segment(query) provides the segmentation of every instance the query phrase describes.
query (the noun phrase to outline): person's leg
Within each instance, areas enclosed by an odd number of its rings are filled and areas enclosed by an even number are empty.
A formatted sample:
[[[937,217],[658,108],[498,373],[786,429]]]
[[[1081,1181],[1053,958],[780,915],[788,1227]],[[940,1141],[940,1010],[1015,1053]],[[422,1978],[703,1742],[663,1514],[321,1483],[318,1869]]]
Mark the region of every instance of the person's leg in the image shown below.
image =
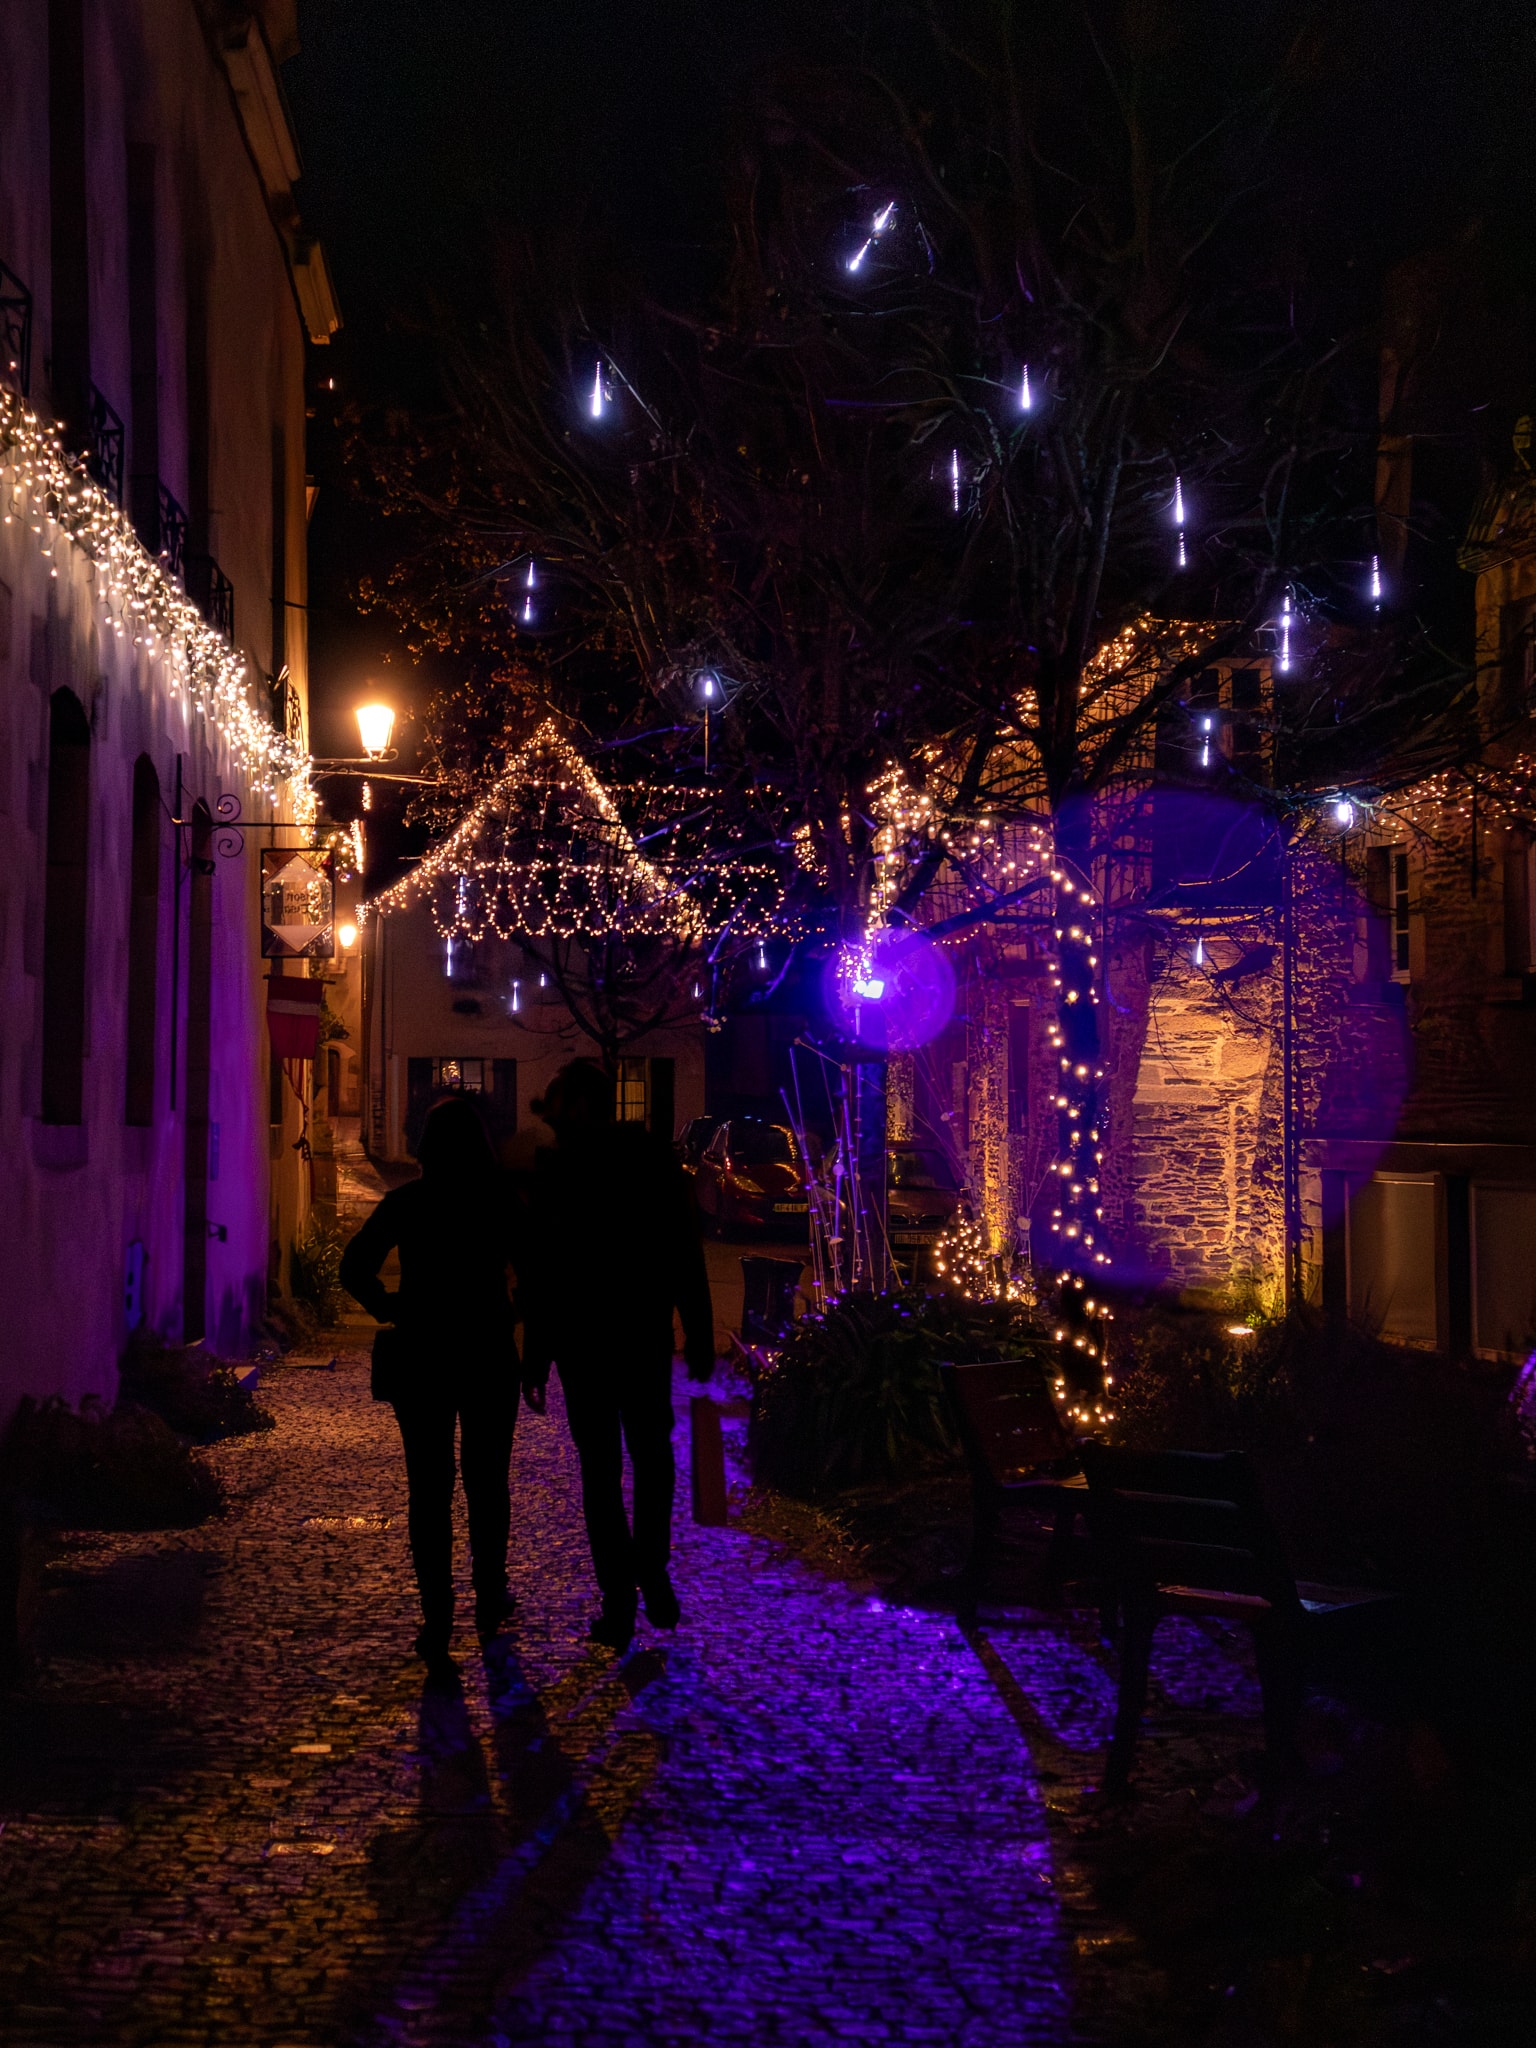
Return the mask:
[[[408,1524],[410,1544],[423,1617],[422,1653],[446,1654],[453,1618],[452,1546],[452,1500],[455,1474],[454,1447],[455,1410],[452,1402],[438,1397],[415,1395],[394,1404],[404,1451],[408,1488]]]
[[[620,1408],[608,1371],[597,1364],[575,1367],[560,1365],[568,1419],[580,1461],[584,1512],[595,1573],[606,1611],[634,1610],[636,1580],[631,1537],[622,1494],[622,1442]]]
[[[510,1512],[509,1471],[519,1393],[514,1383],[510,1388],[498,1385],[474,1390],[460,1399],[460,1466],[466,1499],[477,1625],[483,1633],[493,1628],[507,1612],[506,1583]]]
[[[677,1609],[668,1574],[676,1467],[673,1453],[672,1362],[670,1356],[640,1361],[630,1368],[624,1383],[621,1418],[632,1467],[634,1569],[650,1618],[663,1626],[676,1625]]]

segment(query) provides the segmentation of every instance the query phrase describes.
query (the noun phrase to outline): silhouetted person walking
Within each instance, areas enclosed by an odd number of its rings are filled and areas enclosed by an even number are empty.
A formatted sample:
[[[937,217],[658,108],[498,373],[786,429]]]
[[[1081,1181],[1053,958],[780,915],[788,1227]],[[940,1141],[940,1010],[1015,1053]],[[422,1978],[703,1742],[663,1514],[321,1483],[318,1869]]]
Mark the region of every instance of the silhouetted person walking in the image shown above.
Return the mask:
[[[671,1389],[674,1309],[681,1313],[689,1372],[707,1378],[714,1362],[713,1319],[704,1257],[686,1183],[668,1144],[639,1125],[614,1123],[612,1083],[593,1063],[576,1060],[561,1070],[538,1108],[557,1143],[536,1153],[530,1194],[527,1251],[519,1271],[525,1342],[524,1387],[532,1407],[540,1406],[551,1362],[557,1363],[582,1474],[583,1508],[603,1608],[591,1627],[592,1637],[622,1652],[631,1640],[639,1593],[654,1624],[675,1627],[680,1611],[669,1573],[674,1474]],[[633,1477],[633,1529],[626,1515],[622,1489],[622,1448],[628,1445]]]
[[[407,1470],[409,1536],[423,1619],[416,1652],[434,1669],[451,1668],[449,1645],[453,1620],[452,1516],[456,1426],[467,1507],[477,1630],[488,1641],[509,1611],[506,1577],[510,1511],[509,1468],[519,1396],[519,1371],[506,1269],[513,1254],[513,1194],[473,1104],[457,1097],[432,1108],[417,1147],[421,1177],[386,1194],[346,1248],[340,1267],[340,1283],[377,1319],[398,1329],[387,1370],[376,1358],[375,1394],[392,1402],[400,1428]],[[377,1276],[390,1251],[398,1248],[401,1274],[398,1292],[390,1293]]]

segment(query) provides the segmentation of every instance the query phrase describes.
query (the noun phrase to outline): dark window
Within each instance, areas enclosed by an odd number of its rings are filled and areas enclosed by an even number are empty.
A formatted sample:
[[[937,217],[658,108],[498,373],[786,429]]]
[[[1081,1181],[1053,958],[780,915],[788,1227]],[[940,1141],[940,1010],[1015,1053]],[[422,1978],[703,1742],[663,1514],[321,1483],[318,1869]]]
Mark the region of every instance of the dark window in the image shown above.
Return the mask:
[[[140,756],[134,765],[129,901],[125,1117],[130,1124],[145,1125],[153,1122],[155,1085],[161,836],[160,790],[156,771],[147,756]]]
[[[212,947],[214,870],[212,813],[201,800],[194,807],[190,852],[185,1113],[185,1156],[183,1282],[183,1338],[187,1343],[201,1339],[206,1333],[209,1135],[212,1035]]]
[[[88,424],[90,378],[89,262],[86,160],[85,54],[82,0],[48,0],[48,111],[50,158],[51,304],[50,385],[56,410],[77,443],[83,446]]]
[[[287,579],[288,520],[287,446],[282,426],[274,426],[272,431],[270,495],[271,511],[271,587],[272,591],[271,632],[271,673],[279,680],[287,675],[287,632],[288,626]]]
[[[1504,855],[1504,919],[1505,973],[1512,975],[1526,974],[1536,968],[1536,868],[1536,842],[1513,837]]]
[[[1251,781],[1262,781],[1264,766],[1263,697],[1264,671],[1256,665],[1232,668],[1230,682],[1231,716],[1229,726],[1230,750],[1233,769]]]
[[[1518,716],[1530,708],[1536,689],[1536,600],[1527,599],[1503,605],[1501,613],[1502,710],[1506,716]]]
[[[1392,849],[1389,872],[1390,890],[1392,973],[1396,979],[1407,979],[1410,972],[1410,907],[1408,854],[1405,850]]]
[[[42,1118],[47,1123],[74,1124],[81,1122],[85,1025],[90,756],[89,724],[79,700],[66,688],[52,693],[50,713],[42,1020]]]
[[[1367,852],[1367,887],[1372,916],[1369,929],[1369,971],[1371,978],[1406,981],[1410,978],[1412,922],[1409,857],[1405,847],[1371,847]]]
[[[157,257],[156,161],[152,147],[130,143],[127,155],[128,266],[128,311],[131,399],[131,443],[130,470],[135,483],[132,497],[136,520],[145,517],[159,484],[159,375]],[[159,550],[158,518],[154,522],[153,551]]]
[[[1008,1121],[1010,1133],[1023,1134],[1029,1130],[1030,1081],[1030,1004],[1017,1001],[1010,1004],[1008,1050]]]

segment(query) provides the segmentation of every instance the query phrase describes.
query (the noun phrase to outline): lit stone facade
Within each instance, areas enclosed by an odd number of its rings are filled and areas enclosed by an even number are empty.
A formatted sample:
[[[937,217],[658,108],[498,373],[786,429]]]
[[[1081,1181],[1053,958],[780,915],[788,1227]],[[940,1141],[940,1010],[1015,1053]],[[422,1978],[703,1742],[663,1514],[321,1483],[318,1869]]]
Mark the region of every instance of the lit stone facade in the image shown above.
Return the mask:
[[[136,1325],[239,1354],[265,1309],[274,1255],[291,1237],[308,1193],[296,1154],[297,1104],[271,1088],[258,941],[257,853],[267,820],[292,820],[304,787],[258,764],[249,737],[271,733],[274,701],[299,735],[305,703],[304,352],[334,321],[317,251],[297,237],[272,48],[256,15],[177,0],[17,0],[0,11],[0,252],[6,333],[0,629],[0,1137],[8,1167],[0,1211],[0,1286],[7,1303],[7,1340],[0,1352],[0,1424],[22,1395],[112,1398],[121,1348]],[[38,422],[61,422],[138,577],[161,575],[170,603],[244,661],[243,700],[257,716],[242,742],[233,699],[203,707],[116,577],[57,526],[59,504],[23,487],[20,448]],[[281,55],[291,8],[265,10]],[[236,811],[245,837],[220,831]]]

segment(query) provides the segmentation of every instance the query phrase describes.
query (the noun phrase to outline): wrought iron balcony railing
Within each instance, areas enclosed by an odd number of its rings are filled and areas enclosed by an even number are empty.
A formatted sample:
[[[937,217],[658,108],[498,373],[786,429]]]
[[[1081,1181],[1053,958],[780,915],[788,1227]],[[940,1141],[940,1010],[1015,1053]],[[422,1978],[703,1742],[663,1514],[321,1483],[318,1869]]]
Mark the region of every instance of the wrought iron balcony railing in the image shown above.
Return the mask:
[[[234,635],[234,594],[232,585],[211,556],[190,554],[185,557],[185,585],[187,593],[200,608],[208,624],[232,643]]]
[[[93,385],[90,391],[88,461],[91,474],[102,489],[121,506],[123,496],[125,436],[123,422],[101,392]]]
[[[32,294],[8,266],[0,261],[0,380],[24,398],[28,395],[30,383],[32,326]]]
[[[168,573],[183,581],[187,532],[187,514],[171,493],[155,475],[132,478],[133,518],[142,543],[151,554],[156,555]]]

